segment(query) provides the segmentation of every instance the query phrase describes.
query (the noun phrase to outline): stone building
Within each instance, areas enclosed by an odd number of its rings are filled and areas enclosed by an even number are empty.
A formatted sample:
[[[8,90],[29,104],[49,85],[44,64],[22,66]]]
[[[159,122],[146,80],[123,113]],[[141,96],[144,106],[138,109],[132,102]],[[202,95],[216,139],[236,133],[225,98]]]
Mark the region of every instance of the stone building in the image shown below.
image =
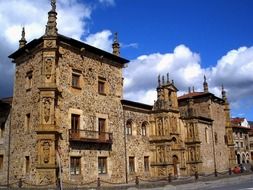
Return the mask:
[[[208,85],[205,78],[204,87],[204,92],[192,92],[177,98],[177,89],[173,81],[158,76],[157,99],[153,105],[147,105],[123,99],[123,76],[122,71],[129,61],[120,57],[120,48],[116,33],[114,37],[112,54],[78,41],[59,34],[57,30],[57,15],[55,1],[51,1],[52,9],[49,11],[45,34],[41,37],[26,43],[24,28],[19,43],[20,48],[9,56],[16,66],[14,90],[9,131],[5,131],[6,137],[11,135],[8,151],[10,151],[8,162],[2,167],[9,171],[8,183],[22,178],[28,183],[40,185],[56,184],[57,179],[78,184],[94,181],[99,177],[103,180],[111,182],[124,183],[134,179],[136,175],[146,178],[157,177],[165,177],[169,175],[180,176],[192,175],[196,172],[203,173],[210,173],[227,170],[234,165],[235,156],[232,130],[230,124],[230,112],[224,89],[221,99],[208,91]]]
[[[250,141],[249,137],[251,128],[248,122],[245,118],[240,118],[236,117],[238,118],[231,118],[231,122],[232,126],[234,139],[235,145],[235,152],[237,164],[251,163],[250,162],[251,158],[250,157]]]

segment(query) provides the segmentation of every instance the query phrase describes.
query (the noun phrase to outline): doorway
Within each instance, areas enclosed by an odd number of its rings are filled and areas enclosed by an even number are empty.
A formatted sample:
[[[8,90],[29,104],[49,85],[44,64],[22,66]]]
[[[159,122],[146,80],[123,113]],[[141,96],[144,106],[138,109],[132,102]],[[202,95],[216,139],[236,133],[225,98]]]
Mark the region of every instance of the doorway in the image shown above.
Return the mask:
[[[178,176],[178,164],[179,166],[178,158],[175,154],[172,158],[173,160],[173,164],[174,176]]]

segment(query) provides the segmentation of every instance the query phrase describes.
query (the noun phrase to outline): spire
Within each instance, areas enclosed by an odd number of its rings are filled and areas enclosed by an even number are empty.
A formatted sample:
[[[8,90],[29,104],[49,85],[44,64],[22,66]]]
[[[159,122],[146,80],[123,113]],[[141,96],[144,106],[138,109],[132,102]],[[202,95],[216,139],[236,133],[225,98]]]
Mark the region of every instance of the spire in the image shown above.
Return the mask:
[[[224,89],[224,85],[222,83],[222,99],[225,101],[227,101],[226,92]]]
[[[120,54],[120,45],[118,41],[118,34],[116,31],[114,34],[113,44],[112,45],[113,50],[113,54],[119,56]]]
[[[167,73],[167,84],[169,84],[170,83],[169,78],[169,73]]]
[[[160,75],[160,73],[158,76],[158,87],[162,86],[161,85]]]
[[[165,79],[163,75],[162,77],[162,85],[166,84],[165,83]]]
[[[203,84],[204,92],[208,92],[208,84],[206,80],[206,76],[204,74],[204,80]]]
[[[57,18],[56,5],[56,0],[51,0],[51,7],[52,7],[50,11],[48,13],[48,21],[46,27],[45,36],[57,36],[57,21],[56,23]]]
[[[25,46],[27,42],[25,38],[25,29],[23,26],[22,30],[21,39],[19,41],[19,48],[21,48]]]

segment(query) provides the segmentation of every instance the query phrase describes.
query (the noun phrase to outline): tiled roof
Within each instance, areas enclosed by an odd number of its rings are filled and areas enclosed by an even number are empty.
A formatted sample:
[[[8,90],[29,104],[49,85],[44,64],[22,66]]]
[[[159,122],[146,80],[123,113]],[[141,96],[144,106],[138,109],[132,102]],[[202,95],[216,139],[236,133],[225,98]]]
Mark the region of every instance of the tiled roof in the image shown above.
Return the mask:
[[[198,96],[206,94],[210,94],[209,93],[203,92],[190,92],[192,93],[185,94],[181,96],[178,97],[178,99],[184,99]]]

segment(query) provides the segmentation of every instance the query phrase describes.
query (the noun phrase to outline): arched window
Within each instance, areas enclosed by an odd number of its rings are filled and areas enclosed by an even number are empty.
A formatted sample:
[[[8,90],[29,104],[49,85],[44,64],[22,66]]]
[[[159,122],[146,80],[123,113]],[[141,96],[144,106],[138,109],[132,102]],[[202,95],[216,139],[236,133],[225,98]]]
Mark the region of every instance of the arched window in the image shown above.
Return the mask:
[[[141,128],[141,135],[143,136],[147,136],[147,129],[148,123],[147,122],[143,122]]]
[[[132,135],[132,132],[133,122],[130,118],[128,121],[127,119],[126,126],[126,134],[128,135]]]

